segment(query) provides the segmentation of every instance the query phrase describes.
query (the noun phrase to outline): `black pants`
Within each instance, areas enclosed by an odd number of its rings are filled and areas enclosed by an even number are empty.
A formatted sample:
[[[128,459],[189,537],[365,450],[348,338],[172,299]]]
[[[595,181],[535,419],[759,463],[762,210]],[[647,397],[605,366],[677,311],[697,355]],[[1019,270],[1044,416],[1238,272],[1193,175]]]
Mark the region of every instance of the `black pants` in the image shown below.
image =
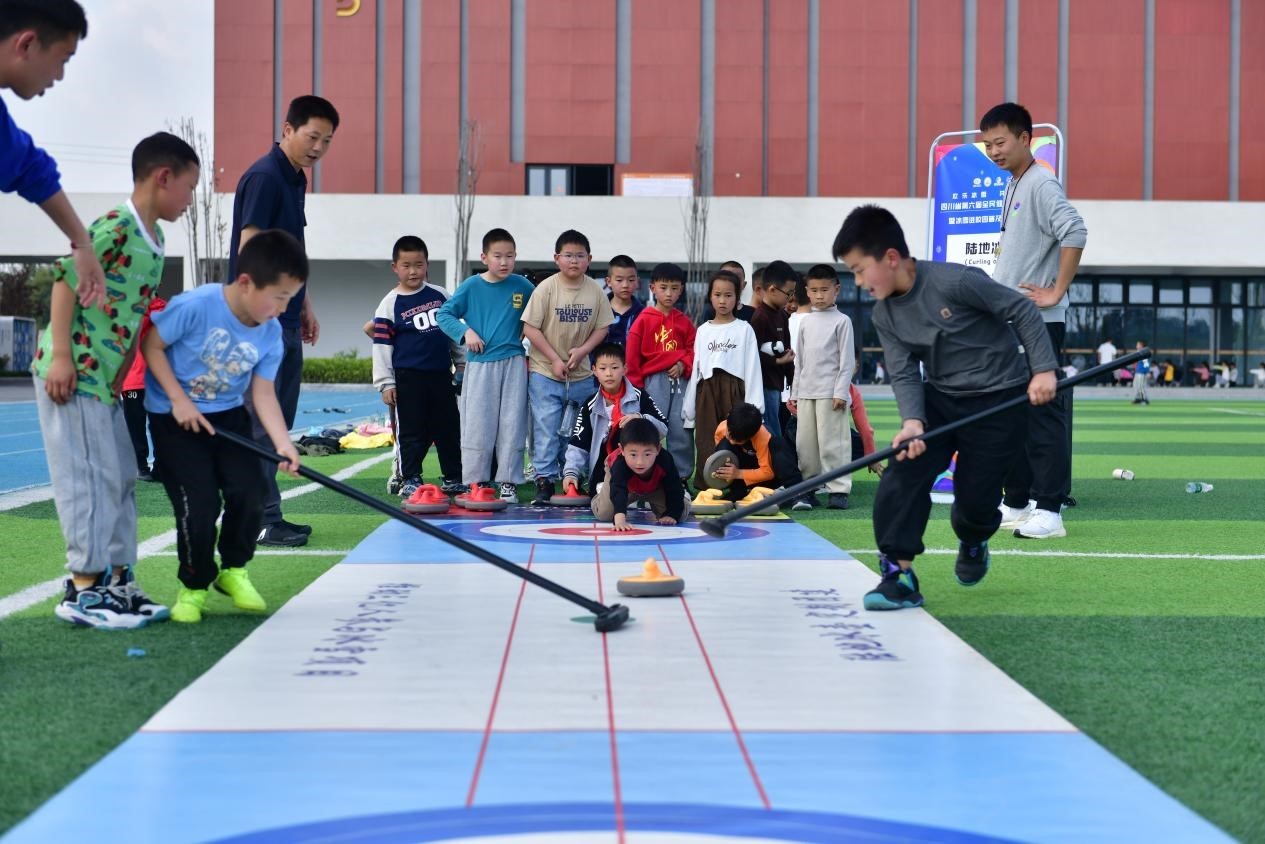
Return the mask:
[[[1070,492],[1071,482],[1071,461],[1070,428],[1072,395],[1069,389],[1058,393],[1053,401],[1041,406],[1028,406],[1028,435],[1025,447],[1025,459],[1017,460],[1005,481],[1005,505],[1015,508],[1024,508],[1030,499],[1035,499],[1037,508],[1057,513]],[[1045,323],[1056,354],[1060,356],[1065,332],[1065,323]]]
[[[202,432],[192,433],[181,428],[171,414],[150,414],[149,418],[157,460],[163,468],[161,479],[173,507],[177,530],[179,567],[178,576],[182,584],[191,589],[207,589],[218,574],[214,552],[218,548],[222,568],[242,567],[254,556],[264,492],[259,482],[260,458],[236,445]],[[250,437],[252,421],[246,409],[240,408],[205,415],[213,427]],[[221,495],[223,506],[223,518],[217,541],[216,522],[221,512]]]
[[[760,486],[772,489],[799,484],[803,479],[794,453],[785,440],[779,436],[772,436],[769,443],[770,459],[775,478],[758,484]],[[728,450],[735,454],[740,469],[755,469],[759,467],[758,459],[750,443],[735,445],[724,437],[715,447],[715,451]],[[748,494],[750,488],[742,479],[733,479],[725,490],[722,497],[728,500],[740,500]]]
[[[437,451],[443,478],[460,482],[462,475],[460,443],[460,423],[455,392],[449,372],[398,369],[395,370],[400,453],[400,469],[402,478],[420,477],[422,463],[433,443]]]
[[[937,476],[947,468],[955,451],[958,455],[954,480],[954,501],[951,511],[951,526],[959,539],[971,545],[986,540],[996,532],[1001,520],[998,508],[1004,478],[1014,462],[1022,457],[1027,427],[1027,408],[1022,405],[989,416],[976,424],[927,441],[926,453],[914,460],[890,460],[880,482],[873,509],[874,531],[878,549],[892,560],[911,560],[925,550],[922,540],[931,509],[930,492]],[[986,409],[1024,393],[1024,386],[975,397],[952,397],[924,384],[927,431]]]
[[[145,471],[149,469],[149,444],[146,432],[146,412],[144,408],[145,389],[132,391],[123,391],[122,396],[122,402],[125,421],[133,448],[135,453],[138,471]]]
[[[299,328],[283,328],[284,357],[278,369],[274,385],[287,430],[293,430],[296,418],[303,366],[302,342]],[[262,526],[275,525],[282,520],[281,497],[276,478],[277,466],[276,462],[257,459],[265,493],[262,520]],[[252,406],[249,386],[245,394],[246,406],[253,420],[252,436],[260,445],[273,450],[271,438],[263,428]]]

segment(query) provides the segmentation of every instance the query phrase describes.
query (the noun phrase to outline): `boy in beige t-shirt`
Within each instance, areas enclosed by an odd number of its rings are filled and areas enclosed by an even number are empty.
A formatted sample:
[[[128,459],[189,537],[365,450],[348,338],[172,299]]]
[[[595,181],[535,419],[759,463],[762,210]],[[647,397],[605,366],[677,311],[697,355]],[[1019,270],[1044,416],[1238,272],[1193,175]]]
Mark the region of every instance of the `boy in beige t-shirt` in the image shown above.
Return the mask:
[[[558,237],[555,249],[555,260],[560,272],[541,282],[532,295],[522,316],[524,335],[530,342],[528,392],[531,421],[531,456],[537,488],[532,504],[547,504],[555,492],[554,479],[560,475],[560,461],[573,420],[574,410],[589,400],[597,390],[596,381],[590,373],[588,357],[593,348],[603,341],[614,318],[609,302],[596,281],[585,274],[591,258],[588,238],[578,231],[567,230]]]

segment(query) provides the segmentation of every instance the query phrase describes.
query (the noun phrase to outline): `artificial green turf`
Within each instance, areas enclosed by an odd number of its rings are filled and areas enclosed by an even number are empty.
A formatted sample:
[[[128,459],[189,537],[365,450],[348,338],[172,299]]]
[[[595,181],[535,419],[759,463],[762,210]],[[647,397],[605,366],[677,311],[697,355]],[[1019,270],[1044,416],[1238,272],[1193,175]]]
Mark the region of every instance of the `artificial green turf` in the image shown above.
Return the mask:
[[[1062,553],[1265,555],[1265,403],[1162,402],[1133,408],[1123,395],[1119,401],[1077,401],[1073,492],[1081,505],[1064,513],[1070,536],[1046,543],[994,536],[995,565],[983,585],[965,590],[952,580],[952,554],[927,554],[917,562],[929,612],[1108,749],[1194,809],[1245,841],[1265,841],[1263,702],[1265,611],[1265,561],[1131,559],[1058,556]],[[50,600],[0,623],[0,706],[10,721],[0,733],[0,831],[15,823],[114,746],[257,626],[262,619],[233,613],[227,601],[213,597],[207,621],[194,627],[166,624],[138,632],[109,634],[71,628],[52,619]],[[0,533],[6,548],[22,548],[0,567],[0,596],[60,575],[64,555],[51,502],[0,513]],[[307,550],[348,551],[385,518],[323,488],[284,503],[288,519],[311,522],[317,531]],[[855,478],[851,509],[795,516],[845,550],[873,549],[871,510],[877,479],[864,471]],[[252,579],[276,608],[339,558],[269,554],[251,562]],[[157,485],[141,485],[137,496],[142,540],[173,528],[169,504]],[[170,602],[176,589],[174,555],[142,560],[138,574],[151,596]],[[900,426],[893,402],[871,401],[868,408],[882,447]],[[946,506],[936,506],[925,539],[929,549],[955,549]],[[384,489],[390,463],[383,462],[345,482],[392,504]],[[307,461],[329,475],[381,452],[358,452]],[[112,713],[84,731],[82,697],[66,693],[69,688],[92,689],[93,711]],[[1214,492],[1194,496],[1183,492],[1186,479],[1214,482]],[[1139,477],[1130,483],[1110,478],[1115,467],[1131,468]],[[127,659],[127,647],[144,647],[147,657]],[[308,482],[282,479],[283,491]],[[873,568],[873,553],[860,557]]]

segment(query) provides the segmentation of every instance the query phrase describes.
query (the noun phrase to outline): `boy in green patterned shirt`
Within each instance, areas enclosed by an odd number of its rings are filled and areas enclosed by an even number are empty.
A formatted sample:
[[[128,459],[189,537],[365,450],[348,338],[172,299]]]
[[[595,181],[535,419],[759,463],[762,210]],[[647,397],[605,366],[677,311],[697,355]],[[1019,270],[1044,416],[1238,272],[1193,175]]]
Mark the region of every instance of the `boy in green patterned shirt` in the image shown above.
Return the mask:
[[[67,546],[65,596],[55,609],[56,616],[77,625],[126,630],[168,617],[167,608],[149,599],[135,582],[132,570],[137,554],[134,460],[116,384],[126,372],[133,354],[141,319],[161,280],[165,243],[157,220],[175,222],[190,204],[201,172],[196,152],[177,136],[162,131],[139,142],[132,155],[134,189],[129,200],[97,219],[89,228],[93,251],[98,255],[105,274],[106,300],[101,308],[83,308],[75,299],[80,280],[69,257],[58,260],[52,293],[50,323],[41,338],[32,370],[42,433],[59,520]]]

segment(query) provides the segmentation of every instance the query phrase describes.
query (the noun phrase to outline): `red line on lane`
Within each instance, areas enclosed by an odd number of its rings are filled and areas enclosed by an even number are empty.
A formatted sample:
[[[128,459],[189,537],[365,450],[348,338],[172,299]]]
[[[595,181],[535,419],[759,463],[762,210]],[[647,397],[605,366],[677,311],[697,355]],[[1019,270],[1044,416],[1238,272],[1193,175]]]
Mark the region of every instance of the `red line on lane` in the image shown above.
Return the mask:
[[[612,684],[607,633],[602,633],[602,641],[608,717],[608,727],[614,791],[615,821],[618,843],[624,844],[626,837],[626,829],[620,777],[614,713]],[[602,585],[600,550],[597,536],[594,536],[595,559],[597,578],[598,602],[605,603]]]
[[[493,723],[501,692],[518,618],[526,588],[527,581],[523,579],[514,610],[487,720],[466,800],[466,809],[472,806],[490,738]],[[526,568],[530,570],[534,556],[534,542],[530,549]]]
[[[771,809],[771,804],[736,721],[704,644],[685,596],[682,593],[679,597],[687,618],[729,722],[739,748],[764,808]],[[675,572],[662,545],[658,544],[659,551],[670,574],[675,576]]]

